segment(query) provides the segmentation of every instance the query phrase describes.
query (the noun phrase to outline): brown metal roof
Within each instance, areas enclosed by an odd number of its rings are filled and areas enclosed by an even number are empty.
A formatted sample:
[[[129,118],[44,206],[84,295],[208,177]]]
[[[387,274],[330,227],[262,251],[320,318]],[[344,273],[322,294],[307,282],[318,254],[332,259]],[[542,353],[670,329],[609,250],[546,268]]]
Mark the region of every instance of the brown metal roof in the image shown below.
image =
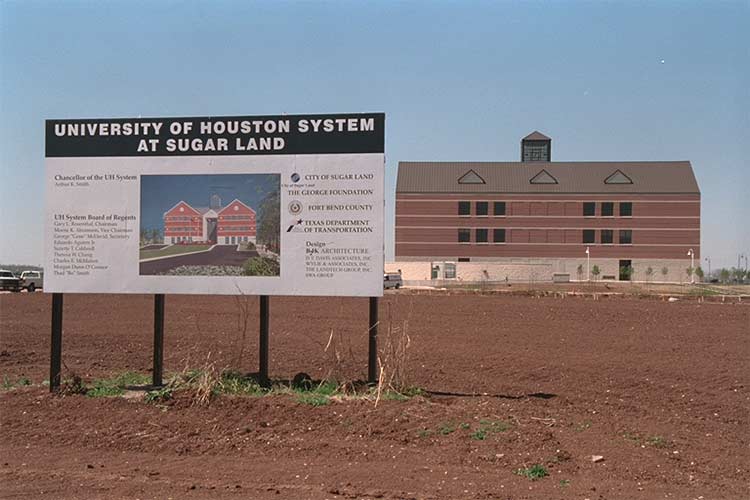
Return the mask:
[[[670,162],[399,162],[396,192],[402,193],[462,193],[466,192],[481,193],[624,193],[644,194],[653,193],[700,194],[690,161],[674,161]],[[484,180],[486,184],[459,184],[458,180],[471,169]],[[618,170],[632,180],[632,184],[606,184],[605,180]],[[558,184],[533,184],[529,181],[544,169]]]
[[[550,138],[543,134],[537,131],[535,131],[523,138],[522,140],[551,140]]]

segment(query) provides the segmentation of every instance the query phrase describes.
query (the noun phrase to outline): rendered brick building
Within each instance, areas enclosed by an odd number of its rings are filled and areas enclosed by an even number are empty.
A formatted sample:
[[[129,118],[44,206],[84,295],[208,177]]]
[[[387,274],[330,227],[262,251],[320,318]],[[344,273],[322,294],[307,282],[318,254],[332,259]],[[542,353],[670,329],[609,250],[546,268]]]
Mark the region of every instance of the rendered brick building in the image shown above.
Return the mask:
[[[555,273],[566,274],[573,280],[592,278],[622,280],[684,281],[690,278],[686,268],[692,266],[689,251],[693,252],[695,266],[700,265],[700,193],[690,162],[551,162],[551,139],[535,131],[521,141],[521,162],[399,162],[396,193],[395,262],[388,267],[401,269],[406,280],[463,279],[472,281],[533,280],[551,280]],[[602,271],[598,277],[589,274],[595,264]]]
[[[202,242],[216,244],[238,244],[243,242],[256,244],[256,214],[255,210],[236,199],[225,206],[221,206],[221,200],[216,196],[212,196],[210,206],[194,208],[184,201],[180,201],[164,214],[164,241],[169,244]]]

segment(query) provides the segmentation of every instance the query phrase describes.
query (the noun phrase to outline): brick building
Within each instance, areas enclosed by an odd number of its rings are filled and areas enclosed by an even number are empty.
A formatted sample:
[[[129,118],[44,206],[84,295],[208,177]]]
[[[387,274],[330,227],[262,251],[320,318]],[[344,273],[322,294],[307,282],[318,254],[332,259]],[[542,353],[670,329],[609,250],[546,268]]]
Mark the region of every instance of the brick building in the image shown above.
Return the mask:
[[[213,195],[209,207],[193,207],[184,201],[180,201],[164,214],[164,241],[168,244],[187,243],[236,244],[245,242],[254,244],[256,240],[256,214],[254,210],[236,198],[226,206],[222,206],[220,197]]]
[[[395,261],[388,269],[402,269],[405,280],[463,279],[472,281],[551,280],[555,273],[568,274],[571,279],[586,279],[595,264],[601,271],[598,279],[626,280],[632,275],[635,280],[684,281],[690,278],[687,269],[691,264],[689,250],[693,252],[696,266],[700,264],[700,193],[690,162],[551,162],[551,139],[535,131],[521,141],[521,162],[399,162],[396,194]]]

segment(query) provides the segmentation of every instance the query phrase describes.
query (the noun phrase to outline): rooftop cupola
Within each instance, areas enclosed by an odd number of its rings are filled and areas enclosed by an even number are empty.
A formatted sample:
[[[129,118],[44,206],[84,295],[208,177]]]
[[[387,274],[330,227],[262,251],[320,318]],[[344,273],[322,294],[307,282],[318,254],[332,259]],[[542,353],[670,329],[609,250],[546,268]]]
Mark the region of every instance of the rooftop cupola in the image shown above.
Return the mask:
[[[551,162],[551,139],[538,131],[534,131],[521,140],[521,162]]]

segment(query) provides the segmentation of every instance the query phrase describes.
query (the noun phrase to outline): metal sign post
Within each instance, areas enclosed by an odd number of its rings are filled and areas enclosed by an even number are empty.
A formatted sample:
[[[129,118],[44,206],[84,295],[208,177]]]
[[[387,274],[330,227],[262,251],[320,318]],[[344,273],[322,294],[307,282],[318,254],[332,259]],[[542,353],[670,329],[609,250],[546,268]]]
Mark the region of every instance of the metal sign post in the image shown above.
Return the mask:
[[[369,323],[368,334],[369,338],[368,353],[368,384],[375,385],[377,384],[379,379],[377,371],[377,344],[378,322],[378,297],[369,297]]]
[[[269,368],[269,326],[270,322],[269,313],[269,296],[260,295],[260,307],[259,314],[260,318],[259,339],[259,382],[262,387],[270,387],[270,379],[268,374]]]
[[[159,387],[163,385],[163,362],[164,340],[164,318],[165,294],[156,294],[154,297],[154,338],[153,355],[152,386]]]
[[[52,300],[51,338],[50,373],[49,382],[50,392],[55,392],[59,390],[61,379],[61,361],[62,339],[63,307],[63,293],[52,293]]]

